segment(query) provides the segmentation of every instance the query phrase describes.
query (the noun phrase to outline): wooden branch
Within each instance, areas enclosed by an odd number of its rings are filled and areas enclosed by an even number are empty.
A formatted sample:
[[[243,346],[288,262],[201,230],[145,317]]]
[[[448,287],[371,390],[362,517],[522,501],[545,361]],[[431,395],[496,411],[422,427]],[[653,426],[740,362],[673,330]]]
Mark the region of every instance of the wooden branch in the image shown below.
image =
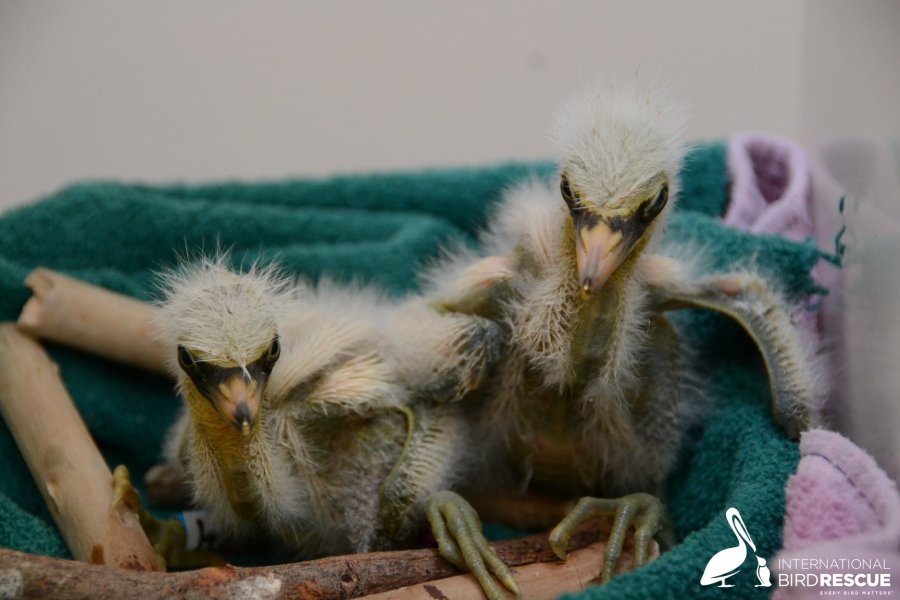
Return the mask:
[[[112,507],[113,489],[111,475],[61,380],[56,366],[36,341],[18,331],[12,323],[2,323],[0,327],[0,410],[73,556],[82,561],[138,569],[158,569],[157,558],[135,515],[124,507],[120,510]]]
[[[153,372],[166,374],[166,348],[154,337],[152,319],[156,311],[150,304],[77,280],[47,269],[38,268],[29,275],[25,282],[33,291],[33,295],[24,306],[18,320],[18,327],[31,335],[76,348]]]
[[[0,549],[0,572],[6,572],[4,581],[15,581],[22,598],[54,598],[65,600],[103,597],[128,599],[204,597],[214,600],[239,597],[298,598],[305,600],[334,600],[353,598],[438,579],[455,578],[460,572],[440,557],[436,550],[426,549],[339,556],[305,562],[263,567],[215,567],[179,573],[140,572],[106,568]],[[537,563],[559,563],[548,547],[546,533],[491,544],[500,558],[513,568],[518,582],[521,565]],[[609,526],[609,521],[595,521],[579,529],[571,539],[572,561],[580,554],[576,551],[605,536]],[[593,544],[592,557],[583,559],[590,565],[579,567],[582,580],[588,580],[599,573],[603,544]],[[521,581],[532,581],[543,571],[543,577],[572,577],[570,568],[562,571],[551,565],[538,565],[544,571],[529,570]],[[623,567],[628,568],[630,558],[623,557]],[[452,595],[447,597],[480,597],[478,592],[473,596]]]
[[[513,575],[524,600],[552,600],[565,593],[574,593],[583,591],[592,585],[599,583],[599,575],[605,547],[605,543],[597,543],[570,553],[569,560],[535,563],[512,569]],[[470,573],[370,595],[362,600],[423,600],[469,598],[482,598],[483,594],[477,581]],[[631,568],[631,554],[622,554],[617,571],[622,572]],[[507,598],[514,598],[513,594],[503,589]]]

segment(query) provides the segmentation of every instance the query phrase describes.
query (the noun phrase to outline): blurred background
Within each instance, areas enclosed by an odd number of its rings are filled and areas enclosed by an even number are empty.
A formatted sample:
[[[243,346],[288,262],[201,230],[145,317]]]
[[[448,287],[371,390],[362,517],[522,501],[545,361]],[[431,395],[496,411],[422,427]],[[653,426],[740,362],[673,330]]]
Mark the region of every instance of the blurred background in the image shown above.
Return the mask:
[[[30,201],[73,180],[107,178],[161,182],[233,178],[252,179],[433,166],[479,165],[500,160],[548,158],[547,130],[554,107],[586,82],[621,77],[658,78],[669,85],[673,96],[690,106],[692,139],[722,138],[742,130],[763,130],[806,141],[832,133],[900,134],[900,3],[895,0],[760,0],[756,1],[666,0],[535,2],[464,0],[450,3],[406,1],[287,2],[78,0],[0,0],[0,208]]]
[[[271,179],[366,171],[487,164],[511,160],[549,158],[548,130],[554,106],[589,81],[628,77],[661,80],[691,111],[690,139],[726,139],[741,131],[767,131],[796,140],[811,152],[814,194],[832,199],[847,194],[848,210],[840,217],[831,209],[816,216],[821,248],[831,249],[841,219],[848,225],[848,258],[824,309],[837,325],[830,341],[832,379],[842,398],[834,418],[840,428],[872,452],[896,479],[900,474],[900,371],[896,367],[900,352],[900,177],[900,0],[681,0],[530,2],[491,0],[364,2],[248,2],[226,1],[0,0],[0,211],[35,200],[74,181],[94,178],[150,182]]]

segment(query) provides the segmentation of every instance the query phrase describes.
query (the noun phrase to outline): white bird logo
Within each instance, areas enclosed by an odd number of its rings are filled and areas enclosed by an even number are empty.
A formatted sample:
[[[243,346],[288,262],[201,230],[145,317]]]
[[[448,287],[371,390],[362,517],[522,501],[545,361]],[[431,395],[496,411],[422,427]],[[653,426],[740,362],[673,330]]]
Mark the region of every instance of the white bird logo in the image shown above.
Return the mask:
[[[720,583],[719,587],[735,587],[731,584],[727,584],[726,580],[737,573],[747,557],[747,545],[751,548],[757,560],[756,576],[759,582],[755,587],[771,587],[770,574],[765,559],[756,555],[756,547],[739,512],[736,508],[732,507],[726,510],[726,519],[737,539],[738,543],[735,547],[727,548],[715,554],[708,562],[699,583],[705,586]]]

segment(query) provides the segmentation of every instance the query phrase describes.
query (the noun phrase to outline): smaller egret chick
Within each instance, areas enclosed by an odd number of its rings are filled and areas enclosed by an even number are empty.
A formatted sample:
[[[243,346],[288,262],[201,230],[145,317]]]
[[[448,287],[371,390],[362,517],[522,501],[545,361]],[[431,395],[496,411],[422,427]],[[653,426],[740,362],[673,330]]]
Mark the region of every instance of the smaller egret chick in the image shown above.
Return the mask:
[[[510,571],[487,546],[476,512],[451,489],[464,473],[473,443],[453,401],[477,384],[488,365],[469,365],[468,360],[496,361],[500,337],[489,332],[497,326],[484,319],[439,315],[422,305],[406,317],[372,290],[342,287],[326,282],[314,287],[293,281],[272,267],[253,267],[241,274],[228,269],[225,257],[188,264],[164,276],[158,323],[164,340],[171,346],[171,367],[186,408],[172,430],[165,452],[169,465],[190,488],[194,504],[205,511],[205,525],[233,544],[266,541],[300,558],[403,547],[414,543],[427,521],[443,556],[462,569],[473,571],[489,598],[502,597],[496,581],[517,593]],[[431,338],[431,349],[446,354],[431,376],[441,379],[427,393],[443,395],[434,403],[415,403],[416,351],[385,331],[388,324],[412,318],[425,327],[431,319],[449,339]],[[421,367],[431,369],[437,360],[433,355]],[[463,360],[453,354],[458,350],[466,354]]]

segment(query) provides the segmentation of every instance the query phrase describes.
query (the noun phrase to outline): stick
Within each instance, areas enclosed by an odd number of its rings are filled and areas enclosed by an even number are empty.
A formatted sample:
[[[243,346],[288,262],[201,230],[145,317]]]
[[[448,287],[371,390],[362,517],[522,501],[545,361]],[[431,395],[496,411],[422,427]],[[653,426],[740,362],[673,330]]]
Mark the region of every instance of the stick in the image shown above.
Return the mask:
[[[113,490],[111,474],[60,379],[58,369],[37,342],[18,331],[12,323],[2,323],[0,327],[0,410],[71,552],[76,559],[93,563],[145,570],[158,568],[156,556],[135,515],[127,509],[117,510],[112,507]]]
[[[511,569],[524,600],[551,600],[565,593],[580,592],[597,583],[605,547],[605,543],[597,543],[571,553],[568,560],[562,561],[535,563]],[[482,598],[483,593],[476,579],[470,573],[366,596],[362,600],[423,600],[469,598]],[[631,555],[623,553],[616,572],[621,572],[631,567]],[[514,598],[513,594],[504,589],[506,598]]]
[[[153,372],[167,374],[166,348],[154,337],[152,319],[156,310],[147,303],[74,279],[44,268],[38,268],[27,277],[25,282],[33,291],[33,295],[24,306],[18,320],[18,327],[31,335],[89,352]]]
[[[339,556],[306,562],[263,567],[215,567],[177,573],[140,572],[105,568],[0,549],[0,573],[6,573],[0,583],[10,581],[20,591],[9,596],[28,598],[55,598],[69,600],[88,598],[117,598],[128,599],[204,597],[209,599],[248,597],[255,591],[264,598],[300,598],[304,600],[335,600],[360,597],[414,584],[458,575],[459,571],[440,557],[436,550],[426,549]],[[536,562],[558,562],[548,546],[546,533],[491,544],[499,557],[512,568]],[[603,536],[610,523],[606,522],[593,522],[575,532],[570,541],[570,549],[582,548]],[[600,571],[601,545],[595,545],[593,564],[583,568],[581,579],[588,580]],[[570,571],[548,571],[555,577],[570,577]],[[474,595],[449,597],[481,597],[479,590]],[[569,563],[578,555],[575,549]],[[631,560],[624,556],[625,567]]]

